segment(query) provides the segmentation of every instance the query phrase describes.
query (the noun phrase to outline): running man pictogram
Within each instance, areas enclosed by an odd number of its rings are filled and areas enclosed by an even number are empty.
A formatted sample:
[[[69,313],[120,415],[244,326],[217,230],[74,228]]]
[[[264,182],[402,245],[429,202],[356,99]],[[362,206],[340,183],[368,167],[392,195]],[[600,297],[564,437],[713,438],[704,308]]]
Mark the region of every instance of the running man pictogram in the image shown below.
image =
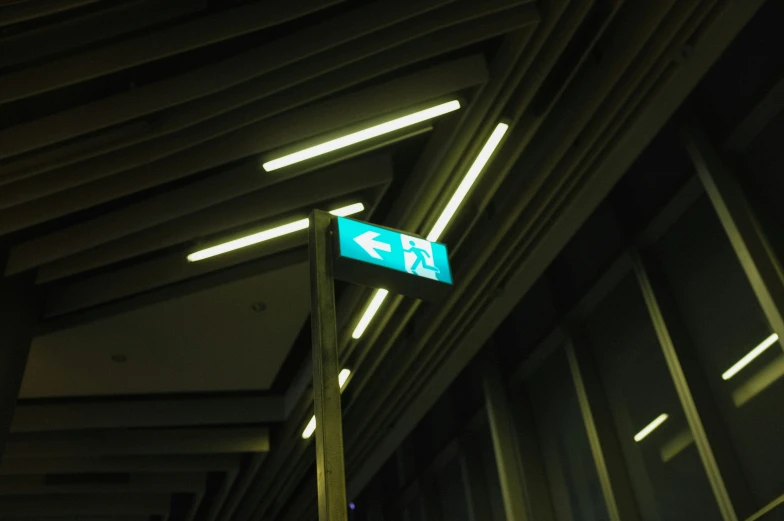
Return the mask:
[[[405,248],[405,251],[414,253],[417,258],[409,270],[409,273],[416,274],[417,269],[421,266],[426,269],[438,273],[441,271],[434,266],[429,265],[425,258],[426,256],[429,260],[432,256],[424,249],[416,246],[416,244],[413,240],[409,240],[409,248]]]

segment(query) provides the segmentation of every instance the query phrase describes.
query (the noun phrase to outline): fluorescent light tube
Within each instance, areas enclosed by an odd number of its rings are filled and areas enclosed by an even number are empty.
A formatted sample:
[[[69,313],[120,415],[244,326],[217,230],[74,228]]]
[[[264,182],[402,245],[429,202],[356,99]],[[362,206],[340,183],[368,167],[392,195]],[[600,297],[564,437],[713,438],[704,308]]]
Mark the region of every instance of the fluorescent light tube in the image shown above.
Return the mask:
[[[776,332],[768,337],[762,342],[743,357],[725,372],[722,375],[723,380],[728,380],[731,378],[755,359],[759,356],[771,346],[777,342],[779,337]]]
[[[303,431],[302,436],[303,439],[309,439],[315,431],[316,425],[315,414],[310,420]],[[345,368],[340,371],[338,377],[339,385],[342,391],[351,373],[349,369]]]
[[[455,192],[426,238],[430,241],[437,241],[455,214],[460,205],[483,170],[505,134],[509,130],[509,125],[505,123],[499,123],[494,130],[479,153]],[[378,290],[373,296],[370,303],[364,312],[352,335],[353,339],[359,339],[373,318],[388,294],[387,290]]]
[[[187,256],[187,259],[192,262],[198,261],[241,248],[249,246],[298,231],[307,229],[309,225],[309,219],[305,218],[238,239],[221,244],[192,253]],[[331,211],[330,213],[337,216],[347,216],[360,212],[365,209],[363,203],[356,203]]]
[[[460,205],[483,170],[510,126],[505,123],[499,123],[494,130],[479,153],[447,205],[442,212],[432,229],[426,237],[428,241],[438,241],[443,232],[453,217]]]
[[[316,421],[315,416],[312,416],[310,420],[306,426],[302,434],[302,439],[309,439],[315,431],[316,425]]]
[[[388,295],[388,291],[384,289],[377,289],[352,334],[352,338],[357,339],[361,337],[365,330],[387,296]]]
[[[321,155],[364,141],[416,124],[459,109],[460,105],[459,101],[453,100],[402,117],[349,134],[281,157],[262,164],[265,171],[269,172]]]
[[[352,215],[360,212],[365,209],[363,203],[355,203],[350,205],[330,211],[329,213],[336,216],[344,217]]]
[[[648,425],[635,435],[634,438],[635,442],[639,442],[646,437],[668,419],[668,415],[664,413],[660,415]]]
[[[349,369],[345,368],[340,371],[340,372],[338,376],[339,388],[343,389],[349,376],[350,376],[351,372]]]

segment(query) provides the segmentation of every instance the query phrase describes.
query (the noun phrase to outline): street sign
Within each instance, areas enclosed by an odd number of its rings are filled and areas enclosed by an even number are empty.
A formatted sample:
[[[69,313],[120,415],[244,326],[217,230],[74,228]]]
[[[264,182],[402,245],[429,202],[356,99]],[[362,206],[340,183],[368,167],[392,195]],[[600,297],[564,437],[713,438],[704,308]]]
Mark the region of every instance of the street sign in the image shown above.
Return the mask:
[[[335,260],[335,277],[340,279],[389,290],[415,297],[436,301],[447,293],[451,286],[452,280],[446,245],[430,241],[399,231],[372,225],[364,222],[342,217],[337,217],[337,244]]]

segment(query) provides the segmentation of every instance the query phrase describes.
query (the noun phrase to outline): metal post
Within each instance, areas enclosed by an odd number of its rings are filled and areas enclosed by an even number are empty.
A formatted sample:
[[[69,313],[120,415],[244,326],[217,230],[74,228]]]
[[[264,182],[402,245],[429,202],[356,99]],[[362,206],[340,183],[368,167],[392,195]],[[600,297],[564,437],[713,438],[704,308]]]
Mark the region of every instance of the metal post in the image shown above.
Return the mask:
[[[6,441],[10,429],[33,335],[33,330],[40,312],[40,295],[35,289],[32,276],[28,273],[8,278],[0,278],[0,461],[1,463]]]
[[[696,122],[693,116],[687,116],[681,127],[682,139],[700,178],[748,278],[766,316],[773,330],[780,338],[784,340],[784,271],[756,218],[738,182],[722,160],[704,132]]]
[[[491,431],[505,512],[507,521],[526,521],[529,517],[527,508],[520,456],[517,449],[511,415],[509,411],[506,390],[499,369],[493,344],[487,347],[492,351],[486,362],[483,374],[483,386],[489,423]]]
[[[347,521],[348,516],[345,481],[340,390],[338,378],[339,369],[338,345],[332,264],[331,217],[327,212],[315,210],[310,215],[309,244],[311,290],[311,320],[313,353],[312,357],[313,373],[317,475],[319,521]]]

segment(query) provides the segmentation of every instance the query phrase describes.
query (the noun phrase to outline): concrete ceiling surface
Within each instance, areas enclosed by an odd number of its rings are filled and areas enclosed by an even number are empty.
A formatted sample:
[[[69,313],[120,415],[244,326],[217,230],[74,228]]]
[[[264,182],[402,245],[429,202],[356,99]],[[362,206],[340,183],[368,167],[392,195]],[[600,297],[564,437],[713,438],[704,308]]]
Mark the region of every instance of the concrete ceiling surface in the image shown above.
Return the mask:
[[[22,398],[123,395],[154,393],[246,390],[267,390],[272,383],[292,344],[308,315],[308,274],[306,264],[295,264],[283,268],[54,333],[36,338],[32,345],[21,393]],[[257,302],[265,306],[261,312],[252,309]]]

